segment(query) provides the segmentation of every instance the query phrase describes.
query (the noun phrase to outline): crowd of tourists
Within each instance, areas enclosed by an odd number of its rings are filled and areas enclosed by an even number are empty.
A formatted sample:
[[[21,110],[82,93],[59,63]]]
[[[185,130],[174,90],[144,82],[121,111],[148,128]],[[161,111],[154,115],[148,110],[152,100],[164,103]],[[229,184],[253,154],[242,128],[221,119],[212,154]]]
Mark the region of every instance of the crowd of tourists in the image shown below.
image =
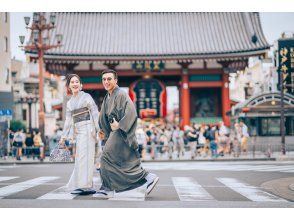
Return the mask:
[[[142,158],[144,159],[145,155],[149,153],[152,159],[166,155],[169,159],[180,158],[184,156],[186,152],[190,151],[190,155],[191,159],[195,159],[197,157],[210,157],[215,158],[220,156],[231,155],[238,158],[242,152],[242,154],[247,154],[248,150],[247,142],[249,137],[247,125],[242,121],[235,123],[233,128],[226,127],[222,121],[217,124],[208,125],[202,124],[203,125],[194,124],[191,126],[185,126],[182,130],[177,124],[155,121],[146,122],[140,121],[136,134],[139,146],[139,150]]]
[[[237,122],[234,124],[233,128],[226,127],[222,121],[217,124],[208,125],[202,124],[203,125],[194,124],[184,127],[182,130],[179,125],[161,120],[159,121],[144,121],[139,119],[138,127],[136,133],[140,155],[143,160],[148,153],[153,160],[160,157],[165,157],[170,159],[181,158],[188,152],[191,159],[208,157],[215,158],[227,155],[232,155],[235,157],[239,157],[241,153],[246,155],[248,151],[248,146],[247,144],[249,135],[247,126],[243,121]],[[30,158],[42,160],[46,157],[45,153],[49,154],[57,145],[62,133],[61,128],[57,128],[54,135],[50,138],[46,137],[44,141],[41,139],[41,135],[39,131],[35,130],[31,132],[24,132],[20,129],[15,132],[10,131],[10,152],[3,153],[3,155],[11,156],[20,161],[23,156]],[[74,158],[74,146],[68,146],[72,152]]]
[[[11,157],[15,158],[17,160],[21,160],[24,156],[28,158],[32,157],[34,159],[44,160],[45,156],[45,148],[46,142],[45,144],[41,137],[41,133],[36,129],[31,131],[24,132],[23,129],[19,129],[15,131],[9,130],[8,147],[6,146],[2,146],[1,155],[1,157],[5,159],[10,156]],[[48,140],[48,137],[45,139]]]

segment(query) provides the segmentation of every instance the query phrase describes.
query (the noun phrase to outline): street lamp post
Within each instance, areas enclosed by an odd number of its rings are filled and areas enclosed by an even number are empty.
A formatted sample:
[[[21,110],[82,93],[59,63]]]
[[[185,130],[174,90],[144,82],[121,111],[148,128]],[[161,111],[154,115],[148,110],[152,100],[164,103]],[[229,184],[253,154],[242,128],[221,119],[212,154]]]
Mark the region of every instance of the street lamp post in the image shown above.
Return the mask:
[[[21,99],[17,102],[23,104],[23,103],[27,103],[29,108],[29,130],[31,133],[32,129],[32,112],[31,108],[32,104],[37,102],[38,100],[38,98],[37,97],[33,97],[27,96],[29,97],[25,97],[19,98]]]
[[[284,100],[284,92],[283,79],[283,75],[281,71],[280,72],[279,74],[280,78],[280,87],[281,103],[281,107],[280,122],[281,138],[281,152],[284,156],[286,154],[285,145],[285,117]]]
[[[44,141],[45,122],[44,103],[43,105],[44,93],[44,79],[43,74],[44,56],[44,52],[50,49],[56,48],[62,46],[61,43],[62,39],[62,35],[56,33],[57,44],[50,44],[49,37],[49,30],[56,28],[55,24],[56,16],[52,13],[48,23],[44,13],[36,12],[33,15],[33,21],[31,25],[32,26],[28,26],[30,22],[30,17],[24,17],[26,28],[32,31],[31,37],[29,41],[26,45],[22,46],[23,50],[27,52],[36,52],[37,54],[39,65],[39,106],[40,104],[39,113],[39,129],[41,134]],[[24,44],[25,36],[19,36],[20,41],[22,45]],[[43,34],[46,30],[48,33],[48,37],[43,38]]]

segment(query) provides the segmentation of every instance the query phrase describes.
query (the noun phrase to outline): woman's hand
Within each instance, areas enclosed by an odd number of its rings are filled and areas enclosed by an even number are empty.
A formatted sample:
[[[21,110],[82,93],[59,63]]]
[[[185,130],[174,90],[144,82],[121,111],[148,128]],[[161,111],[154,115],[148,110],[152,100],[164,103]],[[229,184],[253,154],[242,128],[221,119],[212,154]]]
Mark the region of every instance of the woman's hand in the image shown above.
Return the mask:
[[[105,133],[101,130],[99,130],[97,135],[100,140],[104,140],[105,138]]]

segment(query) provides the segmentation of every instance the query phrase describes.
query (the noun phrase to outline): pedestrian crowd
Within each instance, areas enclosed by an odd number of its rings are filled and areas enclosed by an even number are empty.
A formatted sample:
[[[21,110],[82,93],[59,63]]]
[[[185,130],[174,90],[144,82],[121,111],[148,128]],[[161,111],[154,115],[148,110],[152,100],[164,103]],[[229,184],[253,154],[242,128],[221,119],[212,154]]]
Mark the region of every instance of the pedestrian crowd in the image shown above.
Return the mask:
[[[148,153],[152,159],[165,156],[170,159],[182,158],[186,151],[190,151],[191,159],[208,157],[215,158],[227,155],[232,155],[238,158],[242,152],[245,156],[248,151],[248,128],[243,121],[236,122],[232,128],[226,127],[222,121],[217,124],[207,125],[193,124],[180,129],[179,125],[162,120],[144,121],[139,119],[139,125],[136,131],[136,135],[139,147],[139,152],[143,160]],[[30,158],[42,160],[56,147],[60,139],[62,132],[61,128],[57,127],[53,136],[42,141],[41,134],[38,130],[24,133],[22,129],[17,130],[16,132],[10,131],[9,139],[10,141],[10,152],[1,154],[2,157],[11,156],[20,161],[23,156]],[[74,161],[75,150],[75,146],[65,142],[71,152]]]
[[[226,127],[222,121],[217,124],[208,125],[202,124],[203,125],[194,124],[191,126],[186,126],[182,130],[178,125],[161,121],[150,121],[148,122],[140,121],[136,134],[141,158],[145,158],[146,153],[149,153],[152,159],[166,155],[169,159],[182,158],[187,150],[191,152],[191,159],[195,159],[197,157],[209,157],[216,158],[220,156],[231,155],[235,157],[239,157],[241,153],[246,155],[248,151],[248,146],[247,144],[249,135],[248,132],[248,128],[243,121],[237,122],[234,124],[233,128]]]
[[[9,142],[8,144],[9,146],[7,150],[7,146],[1,146],[1,148],[6,149],[1,151],[1,157],[5,159],[9,156],[14,158],[17,160],[21,160],[24,156],[28,158],[32,157],[34,160],[38,159],[42,161],[45,157],[45,144],[47,143],[42,140],[40,131],[36,130],[35,130],[24,132],[23,129],[19,129],[16,131],[9,130]],[[48,137],[45,139],[48,140]]]

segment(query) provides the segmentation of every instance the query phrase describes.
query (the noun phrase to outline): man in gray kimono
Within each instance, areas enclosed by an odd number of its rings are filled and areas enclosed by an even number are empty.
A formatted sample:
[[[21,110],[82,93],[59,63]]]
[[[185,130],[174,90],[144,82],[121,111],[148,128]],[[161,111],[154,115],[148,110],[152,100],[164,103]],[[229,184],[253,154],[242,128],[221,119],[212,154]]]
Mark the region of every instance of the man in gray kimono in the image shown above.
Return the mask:
[[[105,144],[101,157],[100,166],[100,174],[102,182],[101,189],[92,197],[107,198],[113,197],[114,193],[133,189],[146,184],[146,196],[150,193],[160,178],[157,175],[147,172],[141,165],[140,155],[138,151],[138,145],[135,132],[137,127],[137,116],[136,109],[128,94],[121,90],[117,84],[117,73],[113,70],[106,70],[102,72],[102,79],[103,85],[107,92],[102,104],[99,119],[99,126],[100,128],[99,137]]]

